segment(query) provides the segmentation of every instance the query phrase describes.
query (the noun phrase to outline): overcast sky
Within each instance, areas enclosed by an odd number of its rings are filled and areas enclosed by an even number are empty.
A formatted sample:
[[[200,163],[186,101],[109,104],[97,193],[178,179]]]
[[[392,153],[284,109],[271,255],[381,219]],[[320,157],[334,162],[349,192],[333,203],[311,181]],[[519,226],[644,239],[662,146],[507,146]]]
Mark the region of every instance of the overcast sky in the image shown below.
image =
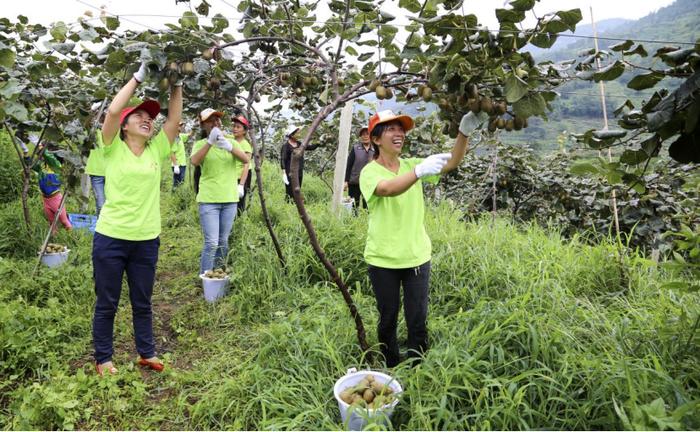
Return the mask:
[[[73,22],[86,11],[92,11],[97,17],[99,8],[104,5],[109,12],[121,16],[123,26],[134,29],[161,28],[165,22],[175,22],[183,12],[200,4],[200,0],[192,0],[190,4],[182,2],[176,5],[175,0],[42,0],[29,2],[2,0],[2,16],[14,19],[19,14],[27,16],[31,21],[46,24],[56,21]],[[582,24],[590,24],[591,20],[589,11],[592,6],[596,20],[615,18],[637,19],[672,3],[674,0],[541,0],[535,7],[536,14],[541,15],[555,10],[580,8],[583,14]],[[481,24],[496,29],[498,25],[493,11],[508,3],[504,0],[465,0],[464,9],[466,13],[473,13],[478,17]],[[229,18],[234,20],[240,17],[235,7],[239,0],[208,0],[212,7],[211,14],[220,13]],[[393,3],[398,5],[398,1],[387,0],[385,4]],[[163,18],[155,15],[167,15],[173,18]],[[406,22],[397,19],[397,23]]]

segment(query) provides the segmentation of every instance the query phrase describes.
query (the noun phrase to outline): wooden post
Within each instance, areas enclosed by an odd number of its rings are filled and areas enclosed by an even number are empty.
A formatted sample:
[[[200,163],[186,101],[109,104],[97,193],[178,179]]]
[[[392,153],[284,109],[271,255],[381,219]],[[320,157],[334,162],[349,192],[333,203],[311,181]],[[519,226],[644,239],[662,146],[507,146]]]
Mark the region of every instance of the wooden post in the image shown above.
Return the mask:
[[[338,148],[336,154],[336,160],[334,173],[333,192],[331,208],[337,215],[341,209],[341,201],[343,194],[345,173],[348,156],[354,106],[354,102],[348,102],[341,110],[339,131]]]
[[[613,212],[614,223],[616,236],[619,240],[620,234],[618,209],[616,199],[616,191],[613,187],[611,190],[611,205]],[[599,83],[600,95],[602,107],[604,124],[604,130],[608,131],[608,124],[607,111],[605,97],[605,87],[604,82],[602,79]],[[597,56],[599,51],[595,21],[593,17],[592,5],[590,9],[596,56],[596,67],[599,71],[601,69],[600,60]],[[611,149],[609,146],[607,150],[608,162],[612,161]]]

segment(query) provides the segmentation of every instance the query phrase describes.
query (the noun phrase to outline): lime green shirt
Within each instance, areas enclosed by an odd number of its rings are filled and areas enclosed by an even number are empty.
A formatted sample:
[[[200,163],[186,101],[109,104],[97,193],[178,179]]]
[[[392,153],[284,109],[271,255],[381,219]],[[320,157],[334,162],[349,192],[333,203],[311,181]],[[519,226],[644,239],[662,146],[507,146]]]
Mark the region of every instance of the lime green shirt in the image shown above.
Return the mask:
[[[254,166],[254,162],[252,158],[252,147],[250,143],[245,139],[239,142],[235,139],[233,135],[229,135],[225,137],[233,144],[234,148],[237,148],[241,150],[245,153],[251,154],[251,158],[249,166],[249,177]],[[243,169],[244,163],[236,158],[236,181],[241,177]]]
[[[397,175],[373,160],[362,169],[360,176],[360,186],[361,192],[367,202],[369,213],[368,231],[364,257],[367,263],[374,266],[393,269],[410,268],[418,266],[431,259],[431,243],[424,226],[424,202],[421,178],[403,194],[392,197],[381,197],[373,194],[380,181],[392,179],[411,170],[424,159],[412,158],[410,159],[401,159]],[[439,179],[438,175],[422,179],[436,184]]]
[[[199,183],[199,191],[196,198],[197,202],[206,203],[234,203],[239,201],[238,193],[236,188],[238,159],[229,152],[212,145],[201,164],[201,175]],[[202,139],[194,143],[192,154],[195,154],[207,144],[207,139]],[[233,140],[234,147],[238,147]]]
[[[102,134],[101,129],[96,129],[96,144],[95,148],[91,149],[88,158],[85,168],[85,173],[89,175],[96,176],[105,176],[105,168],[103,151],[104,147],[102,141]]]
[[[171,147],[171,152],[175,154],[176,160],[177,165],[182,166],[187,166],[187,160],[185,150],[185,142],[188,138],[188,134],[182,133],[181,135],[180,133]]]
[[[155,239],[161,233],[160,202],[160,185],[162,164],[169,159],[171,145],[165,132],[162,130],[151,139],[140,156],[136,156],[117,135],[110,146],[104,146],[105,176],[105,191],[106,201],[101,211],[95,230],[104,235],[119,239],[136,241]]]

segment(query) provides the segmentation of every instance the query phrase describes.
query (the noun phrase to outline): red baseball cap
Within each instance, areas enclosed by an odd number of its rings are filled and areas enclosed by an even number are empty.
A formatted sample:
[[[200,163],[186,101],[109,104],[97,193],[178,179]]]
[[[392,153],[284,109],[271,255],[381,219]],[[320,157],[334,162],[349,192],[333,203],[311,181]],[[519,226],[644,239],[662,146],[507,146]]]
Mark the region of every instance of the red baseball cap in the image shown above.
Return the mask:
[[[393,111],[389,110],[385,110],[376,113],[370,117],[369,121],[368,130],[369,134],[371,135],[374,128],[379,124],[385,123],[397,120],[401,123],[405,132],[408,131],[414,127],[414,121],[410,116],[406,115],[396,115]]]
[[[249,123],[247,119],[243,116],[241,115],[236,116],[232,117],[232,120],[235,122],[241,123],[246,129],[249,128]]]
[[[124,123],[124,121],[127,117],[129,115],[135,111],[141,109],[145,110],[149,114],[154,121],[160,112],[160,106],[158,102],[154,100],[147,100],[136,106],[128,107],[123,109],[120,115],[120,125]]]

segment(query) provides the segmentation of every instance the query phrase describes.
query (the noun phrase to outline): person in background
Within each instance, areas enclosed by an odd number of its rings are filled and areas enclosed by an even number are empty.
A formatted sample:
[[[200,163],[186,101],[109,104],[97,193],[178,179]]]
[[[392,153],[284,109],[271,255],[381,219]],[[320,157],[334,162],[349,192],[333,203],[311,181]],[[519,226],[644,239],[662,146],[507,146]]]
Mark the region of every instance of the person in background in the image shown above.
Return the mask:
[[[171,154],[170,156],[173,174],[173,190],[183,182],[185,178],[187,159],[185,149],[185,143],[188,137],[188,133],[182,133],[184,122],[180,122],[178,129],[178,134],[171,148]]]
[[[345,178],[344,189],[348,191],[348,195],[353,198],[355,210],[359,209],[361,204],[363,208],[367,208],[366,202],[362,196],[359,183],[360,174],[365,165],[374,159],[374,148],[371,143],[369,133],[367,127],[362,127],[358,134],[360,141],[351,147],[347,160]]]
[[[92,190],[95,198],[96,216],[99,218],[100,213],[105,201],[105,169],[103,153],[102,133],[101,129],[96,129],[95,134],[95,146],[90,151],[85,168],[85,173],[89,175]],[[100,121],[104,122],[104,115],[102,115]],[[99,108],[100,104],[95,108]]]
[[[33,167],[39,177],[39,186],[42,196],[44,212],[50,227],[52,225],[57,213],[60,222],[68,231],[72,230],[72,225],[68,218],[65,206],[59,210],[62,199],[60,174],[62,165],[58,158],[51,152],[57,148],[51,144],[49,144],[46,151],[45,149],[41,157],[41,162]],[[52,231],[52,235],[55,235],[57,231],[55,226]],[[42,151],[43,143],[40,143],[39,153]]]
[[[243,115],[237,115],[232,118],[232,132],[233,130],[232,142],[238,146],[246,155],[250,162],[246,163],[237,160],[237,189],[239,196],[239,201],[237,205],[237,215],[240,215],[245,209],[246,198],[250,190],[251,180],[251,168],[254,163],[252,157],[252,146],[246,138],[249,127],[249,122]]]
[[[414,127],[413,119],[406,115],[396,115],[390,109],[373,114],[369,120],[368,131],[375,151],[374,159],[365,166],[360,175],[360,189],[367,202],[369,211],[368,232],[364,256],[379,312],[378,337],[387,367],[395,367],[399,362],[399,348],[397,340],[397,322],[401,299],[401,289],[403,285],[403,304],[408,336],[408,355],[413,365],[417,364],[428,347],[427,317],[431,261],[431,243],[424,226],[424,206],[422,182],[438,182],[438,175],[458,168],[468,148],[468,137],[484,118],[476,119],[472,113],[465,115],[460,123],[458,135],[451,153],[433,155],[426,158],[400,158],[406,133]]]
[[[299,147],[301,143],[297,140],[296,135],[299,129],[297,126],[289,126],[285,132],[285,142],[282,144],[281,149],[280,159],[282,171],[282,178],[285,185],[286,195],[286,201],[293,201],[293,193],[291,183],[291,163],[293,151]],[[303,179],[304,159],[302,158],[299,165],[299,185],[301,189]],[[316,145],[308,145],[305,149],[311,151],[322,145],[318,144]]]
[[[160,187],[162,167],[169,161],[171,146],[177,136],[182,112],[182,81],[175,82],[170,89],[167,118],[158,133],[154,133],[154,121],[160,112],[160,104],[154,100],[147,100],[137,106],[126,106],[138,85],[146,79],[148,72],[147,63],[142,63],[139,69],[119,91],[109,105],[102,128],[103,153],[105,164],[105,184],[106,200],[98,220],[93,241],[92,259],[96,298],[93,322],[93,340],[95,348],[95,365],[98,375],[119,373],[112,362],[114,321],[120,299],[124,272],[127,276],[138,365],[162,372],[165,364],[157,357],[152,322],[152,297],[160,240],[161,225],[160,204]]]
[[[221,118],[225,113],[208,108],[200,113],[201,139],[195,142],[192,150],[191,161],[193,165],[201,167],[201,176],[199,182],[199,190],[196,198],[199,205],[200,224],[203,232],[204,244],[200,259],[200,274],[212,269],[222,267],[225,263],[228,252],[228,241],[236,214],[236,210],[239,199],[239,191],[231,186],[237,175],[237,160],[243,163],[248,163],[249,159],[245,152],[225,138],[221,128]]]

